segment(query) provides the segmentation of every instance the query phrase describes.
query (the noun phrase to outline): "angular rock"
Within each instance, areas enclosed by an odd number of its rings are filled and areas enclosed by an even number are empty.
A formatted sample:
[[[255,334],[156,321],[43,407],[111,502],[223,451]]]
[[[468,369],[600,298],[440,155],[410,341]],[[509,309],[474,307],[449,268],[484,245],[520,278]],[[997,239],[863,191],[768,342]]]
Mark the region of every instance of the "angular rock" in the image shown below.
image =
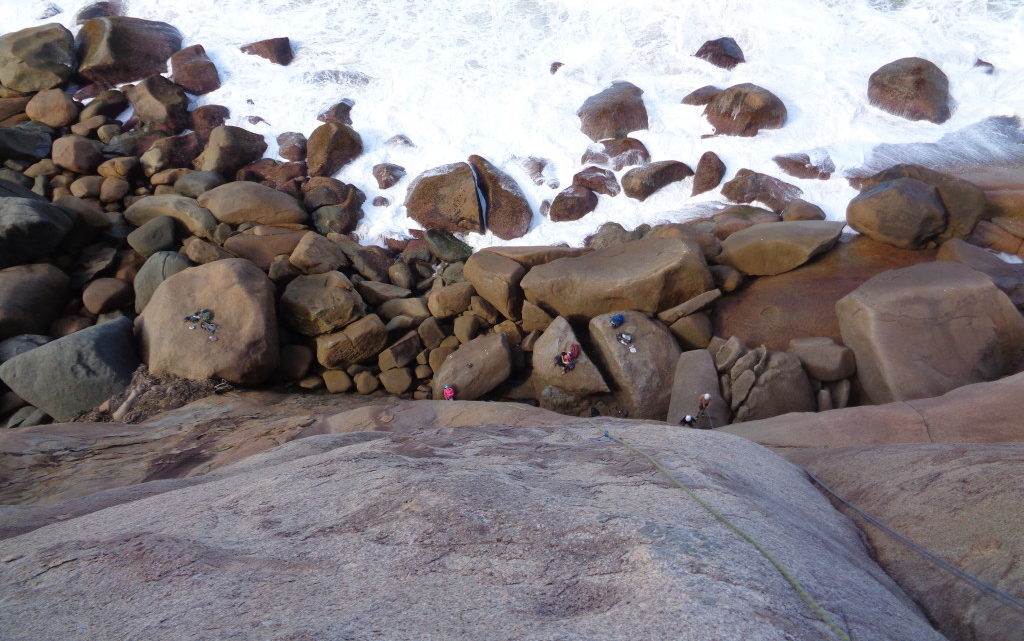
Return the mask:
[[[342,249],[316,232],[305,232],[290,255],[290,263],[305,274],[316,274],[334,271],[348,265],[348,261]]]
[[[0,269],[29,262],[49,255],[72,229],[76,216],[67,210],[36,199],[12,197],[2,197],[0,201]]]
[[[572,322],[584,320],[614,310],[632,309],[655,313],[679,304],[713,288],[713,282],[701,253],[685,241],[669,238],[657,238],[626,243],[573,258],[563,258],[532,268],[520,282],[527,299],[544,309],[556,312]]]
[[[612,138],[623,138],[633,131],[647,129],[648,125],[647,111],[642,98],[643,91],[631,83],[618,80],[599,93],[588,98],[576,113],[581,122],[581,131],[595,142]]]
[[[260,269],[247,260],[230,258],[182,271],[164,280],[157,288],[136,324],[142,357],[153,374],[169,374],[195,380],[218,377],[239,385],[256,385],[267,380],[277,367],[279,360],[278,335],[274,285]],[[208,332],[199,327],[190,331],[182,318],[208,308],[214,315],[212,322],[217,324],[216,341],[210,341]]]
[[[52,136],[47,132],[35,127],[22,125],[13,127],[0,127],[0,156],[15,160],[34,162],[41,160],[49,156],[52,144]]]
[[[473,295],[475,295],[475,290],[472,284],[468,282],[461,282],[432,290],[427,297],[427,306],[432,317],[443,319],[459,315],[468,310]]]
[[[677,361],[681,352],[674,338],[662,324],[651,320],[641,313],[633,311],[616,311],[626,318],[619,327],[612,327],[610,321],[612,313],[595,316],[589,323],[590,337],[595,349],[595,357],[600,363],[618,404],[629,418],[644,418],[660,420],[666,416],[669,407],[673,377]],[[636,351],[632,352],[616,338],[621,333],[630,334]]]
[[[177,252],[167,251],[158,251],[149,256],[136,275],[133,281],[133,287],[135,295],[135,310],[137,314],[142,313],[156,289],[162,282],[171,276],[194,265],[187,257]]]
[[[318,336],[316,340],[317,360],[322,365],[329,368],[344,367],[373,358],[386,346],[388,337],[384,324],[377,314],[369,314],[349,325],[342,331]]]
[[[830,178],[835,169],[834,161],[826,154],[812,159],[810,155],[805,153],[793,153],[791,154],[777,155],[772,159],[782,171],[797,178],[826,180]]]
[[[282,158],[292,161],[305,161],[307,150],[307,139],[302,133],[296,132],[286,132],[279,135],[276,140],[278,144],[279,148],[278,152]]]
[[[483,215],[477,193],[477,188],[473,170],[468,163],[454,163],[435,168],[422,173],[413,180],[409,187],[405,203],[409,217],[427,229],[435,229],[452,232],[469,232],[484,233]]]
[[[708,103],[703,113],[715,129],[716,134],[751,137],[756,136],[761,129],[779,129],[785,124],[787,117],[786,107],[778,97],[764,88],[748,83],[744,83],[724,90]]]
[[[657,318],[666,325],[670,325],[681,318],[699,311],[703,309],[720,298],[722,294],[721,290],[717,289],[712,289],[701,294],[672,308],[663,311],[657,314]]]
[[[224,184],[224,179],[217,172],[195,171],[178,178],[174,183],[174,190],[179,194],[193,198],[197,198],[207,191]]]
[[[377,182],[380,189],[388,189],[398,183],[406,174],[405,168],[395,164],[385,163],[374,165],[372,171],[373,175]]]
[[[512,177],[481,156],[473,155],[468,158],[469,165],[473,166],[486,210],[486,227],[497,237],[507,240],[522,237],[529,229],[533,214],[523,192]]]
[[[695,170],[691,196],[695,196],[702,193],[709,191],[717,187],[720,183],[725,174],[726,168],[718,155],[711,151],[703,153]]]
[[[245,53],[262,57],[278,65],[287,66],[293,60],[294,56],[289,37],[277,37],[251,43],[240,47],[240,50]]]
[[[171,77],[172,81],[182,87],[189,93],[196,95],[202,95],[220,88],[221,84],[217,68],[207,55],[203,46],[197,44],[180,50],[170,57]]]
[[[911,120],[928,120],[935,123],[942,123],[949,119],[951,113],[948,79],[941,69],[931,62],[921,58],[911,57],[899,59],[884,65],[870,75],[868,82],[868,97],[871,104],[887,112]]]
[[[378,362],[381,371],[403,367],[413,361],[423,348],[421,340],[417,332],[413,330],[408,332],[397,341],[379,353]]]
[[[52,156],[54,163],[63,168],[79,174],[92,174],[103,160],[101,149],[102,145],[97,141],[75,135],[67,135],[53,141]]]
[[[792,221],[757,224],[732,234],[722,242],[722,253],[716,258],[718,262],[732,266],[749,275],[776,275],[796,268],[818,255],[831,249],[839,238],[846,223],[827,221]]]
[[[134,116],[142,123],[155,129],[176,133],[188,127],[189,123],[188,107],[189,99],[182,88],[170,80],[160,75],[153,75],[127,89],[126,94],[134,110]]]
[[[389,300],[404,298],[411,295],[411,290],[391,284],[374,281],[363,280],[355,283],[356,289],[367,303],[371,305],[378,305]]]
[[[71,32],[60,24],[50,23],[0,35],[0,85],[17,92],[26,93],[49,89],[63,84],[69,79],[75,68],[74,42]]]
[[[714,40],[706,41],[693,56],[705,60],[718,67],[729,70],[746,61],[741,49],[734,39],[730,37],[725,37]]]
[[[782,210],[781,215],[783,221],[818,220],[824,220],[827,218],[825,213],[820,207],[799,198],[792,201]]]
[[[48,89],[35,94],[25,107],[25,113],[33,120],[54,128],[58,128],[70,125],[79,117],[79,105],[60,89]]]
[[[182,251],[188,259],[198,264],[205,264],[220,260],[239,257],[240,255],[228,249],[222,248],[211,242],[195,237],[187,237],[182,244]],[[263,266],[257,264],[262,270]],[[250,260],[250,262],[256,263],[256,261]],[[250,258],[247,256],[241,256],[245,258]]]
[[[669,326],[669,331],[676,339],[680,347],[685,351],[707,348],[712,337],[712,326],[708,314],[701,312],[697,312],[680,317]]]
[[[676,361],[666,422],[672,425],[680,425],[686,415],[695,416],[695,428],[706,429],[720,427],[730,422],[731,414],[729,407],[720,393],[718,376],[714,361],[709,351],[704,349],[683,352]],[[700,413],[701,396],[708,394],[712,397],[704,413]]]
[[[476,292],[507,318],[514,321],[520,319],[523,295],[520,283],[527,270],[516,261],[486,250],[483,250],[472,255],[466,262],[464,270],[465,277],[473,286]]]
[[[58,318],[67,302],[70,284],[70,280],[61,270],[49,264],[33,264],[0,269],[0,341],[21,334],[44,334],[52,322]]]
[[[571,221],[577,220],[595,210],[598,204],[598,197],[596,193],[588,188],[582,186],[572,185],[559,193],[552,203],[548,215],[549,219],[554,222]]]
[[[155,141],[139,159],[144,174],[150,177],[165,170],[189,167],[201,151],[202,143],[197,133],[190,132],[182,135],[163,138]]]
[[[852,228],[874,240],[901,248],[918,249],[937,237],[947,226],[947,213],[934,187],[912,178],[897,178],[877,185],[863,192],[851,200],[847,208],[847,219]]]
[[[820,381],[829,382],[847,378],[853,375],[856,370],[856,365],[853,352],[847,347],[838,344],[830,338],[824,337],[796,338],[790,340],[788,351],[797,357],[809,375]]]
[[[389,394],[400,395],[405,393],[412,386],[413,378],[410,368],[404,367],[382,371],[379,377],[381,384]]]
[[[616,196],[622,190],[614,174],[609,170],[594,166],[590,166],[582,170],[573,176],[573,187],[582,187],[600,194],[611,196]]]
[[[443,385],[451,385],[455,388],[456,399],[466,401],[478,399],[502,383],[512,374],[512,354],[507,336],[503,332],[473,339],[463,345],[447,357],[439,369],[435,371],[432,386],[432,394],[435,399],[443,398]]]
[[[582,164],[608,165],[615,171],[619,171],[627,166],[644,164],[650,161],[650,155],[645,145],[637,139],[625,137],[601,141],[591,145],[581,159]]]
[[[693,170],[683,162],[669,160],[650,163],[630,170],[623,175],[622,180],[623,190],[627,196],[642,201],[669,184],[680,181],[694,174]]]
[[[116,118],[129,107],[129,101],[122,91],[115,89],[106,89],[100,93],[84,107],[79,115],[79,119],[83,121],[98,115],[110,118]]]
[[[195,160],[193,165],[197,170],[215,172],[226,178],[231,178],[242,167],[260,158],[268,147],[263,136],[238,127],[222,125],[216,127],[210,131],[208,142],[202,152]]]
[[[1024,320],[1004,293],[998,290],[987,276],[959,263],[939,261],[878,274],[835,304],[843,341],[855,353],[859,380],[869,401],[879,403],[936,396],[963,385],[990,380],[1019,371],[1024,353]]]
[[[817,410],[816,398],[808,378],[797,357],[787,352],[773,352],[767,352],[762,371],[756,372],[750,389],[741,403],[737,403],[736,393],[734,390],[732,405],[736,407],[734,421],[739,422],[767,418],[793,412],[812,412]]]
[[[781,212],[790,203],[804,194],[800,188],[768,175],[752,171],[748,169],[740,169],[734,178],[722,186],[722,195],[735,202],[744,203],[750,203],[756,201],[763,203],[776,213]]]
[[[1009,296],[1012,302],[1020,309],[1024,304],[1024,265],[1008,263],[990,252],[977,246],[958,239],[950,239],[942,244],[936,256],[936,260],[952,261],[962,263],[989,276],[997,287]]]
[[[307,141],[307,163],[310,176],[331,176],[357,157],[363,152],[363,146],[361,138],[357,132],[346,124],[335,122],[328,122],[316,128]]]
[[[199,206],[207,208],[214,218],[218,221],[236,225],[246,222],[252,222],[268,225],[277,225],[297,223],[305,223],[308,219],[308,215],[299,202],[292,196],[257,183],[241,181],[227,183],[205,192],[198,199]]]
[[[148,196],[136,201],[124,211],[124,218],[133,225],[140,226],[158,217],[168,216],[180,222],[188,231],[196,236],[210,239],[217,225],[217,220],[213,216],[210,211],[199,205],[195,199],[175,194]]]
[[[132,323],[127,317],[82,330],[58,339],[6,361],[0,367],[0,379],[22,398],[60,421],[66,421],[79,411],[93,408],[123,390],[128,384],[139,360],[132,331]]]
[[[341,272],[333,271],[327,273],[306,275],[297,277],[288,284],[281,298],[281,317],[295,330],[307,336],[316,336],[337,330],[363,317],[366,313],[366,305],[347,277]]]
[[[181,49],[182,37],[179,31],[167,23],[127,17],[114,16],[91,19],[84,24],[76,36],[76,44],[79,60],[78,73],[92,81],[110,86],[165,72],[167,61],[173,53]]]
[[[569,324],[564,318],[558,317],[551,322],[534,344],[532,360],[533,373],[541,385],[556,387],[570,395],[580,397],[592,394],[606,393],[610,390],[600,371],[582,348],[572,370],[566,371],[558,364],[561,352],[568,352],[574,344],[579,345],[579,340]]]

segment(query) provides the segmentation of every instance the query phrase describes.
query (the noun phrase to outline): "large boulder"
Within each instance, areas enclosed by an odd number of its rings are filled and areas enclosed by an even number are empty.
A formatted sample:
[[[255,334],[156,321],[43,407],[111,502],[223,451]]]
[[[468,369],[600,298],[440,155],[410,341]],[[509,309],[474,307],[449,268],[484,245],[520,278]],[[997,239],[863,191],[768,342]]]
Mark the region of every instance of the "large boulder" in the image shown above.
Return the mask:
[[[799,359],[794,355],[787,352],[770,351],[760,347],[741,356],[729,370],[730,401],[735,423],[766,418],[794,412],[814,412],[817,408],[816,396],[809,379]]]
[[[201,45],[197,44],[182,49],[171,56],[170,63],[172,73],[171,80],[192,94],[199,95],[205,94],[220,88],[221,84],[217,69],[206,53],[205,48]]]
[[[911,178],[897,178],[879,184],[863,192],[851,200],[847,208],[847,219],[852,228],[875,240],[901,248],[918,249],[934,239],[946,228],[947,220],[946,211],[934,186]]]
[[[75,216],[66,210],[41,200],[27,198],[8,197],[0,199],[0,269],[27,262],[47,256],[58,246],[74,225]]]
[[[0,379],[23,399],[60,421],[66,421],[79,411],[93,408],[125,388],[139,363],[131,321],[127,318],[122,318],[78,331],[16,356],[0,365]]]
[[[157,288],[137,322],[142,357],[153,374],[170,374],[190,379],[218,377],[240,385],[256,385],[267,380],[279,363],[278,333],[274,285],[260,269],[247,260],[230,258],[184,270],[166,279]],[[200,327],[190,331],[183,318],[206,308],[214,314],[212,321],[217,327],[214,337]]]
[[[581,347],[573,368],[567,371],[559,364],[562,352],[570,352],[573,345],[580,346],[580,341],[567,321],[562,317],[556,317],[548,326],[534,344],[532,355],[533,375],[540,386],[558,388],[561,392],[574,397],[581,397],[593,394],[606,393],[610,390],[601,373],[595,364]],[[540,393],[541,402],[544,403],[544,394]]]
[[[744,83],[729,88],[716,95],[706,106],[703,113],[719,135],[756,136],[761,129],[779,129],[785,124],[787,117],[787,109],[781,100],[771,92],[761,87],[748,83]]]
[[[744,203],[759,202],[763,203],[776,213],[782,212],[786,206],[803,195],[803,191],[798,187],[780,180],[772,176],[749,170],[744,168],[739,170],[734,178],[723,185],[721,192],[723,196],[735,202]]]
[[[663,420],[669,409],[675,368],[681,351],[676,341],[663,324],[635,311],[619,311],[625,321],[616,327],[610,322],[613,314],[605,314],[594,317],[589,324],[589,331],[596,358],[601,365],[620,409],[630,418]],[[618,338],[621,333],[631,335],[630,346],[622,344]]]
[[[91,81],[106,85],[118,84],[166,72],[166,64],[171,55],[181,49],[182,36],[176,28],[167,23],[128,17],[113,16],[96,18],[86,22],[76,36],[76,44],[80,61],[78,72]]]
[[[302,206],[294,197],[258,183],[243,181],[227,183],[205,192],[198,197],[198,205],[208,209],[215,219],[221,222],[236,225],[245,222],[254,222],[267,225],[275,225],[297,223],[305,223],[308,219],[308,215]]]
[[[195,160],[193,166],[200,171],[214,172],[228,179],[233,178],[239,169],[261,158],[268,147],[263,136],[238,127],[222,125],[211,130],[205,147]]]
[[[512,354],[510,345],[506,334],[500,332],[471,340],[449,355],[433,378],[432,388],[433,398],[443,399],[443,386],[450,385],[454,387],[457,400],[474,400],[481,397],[502,383],[512,374]]]
[[[997,288],[987,276],[959,263],[939,261],[879,274],[836,303],[843,343],[855,352],[859,380],[870,402],[879,403],[935,396],[966,384],[995,379],[1020,370],[1024,353],[1024,320],[1006,295]]]
[[[588,98],[576,113],[580,119],[582,132],[595,142],[607,139],[623,138],[633,131],[648,129],[648,114],[642,98],[643,91],[631,83],[618,80],[599,93]]]
[[[666,422],[678,426],[688,414],[695,418],[695,427],[705,429],[719,427],[730,422],[731,414],[729,406],[720,393],[718,372],[711,353],[706,348],[683,352],[678,358],[673,375],[670,400]],[[700,408],[705,393],[712,397],[702,413]]]
[[[199,205],[195,199],[175,194],[164,194],[162,195],[147,196],[136,201],[125,210],[124,215],[125,219],[132,224],[139,227],[159,217],[167,216],[175,219],[193,235],[203,238],[211,238],[217,226],[217,219],[211,214],[209,210]]]
[[[486,227],[497,237],[507,240],[522,237],[529,229],[533,214],[525,195],[512,177],[481,156],[474,155],[469,157],[468,161],[475,171],[486,209]]]
[[[148,125],[154,129],[176,133],[188,127],[190,123],[188,110],[189,100],[182,87],[161,75],[152,75],[127,89],[126,94],[134,110],[135,117],[144,125]]]
[[[148,257],[137,273],[133,281],[133,287],[135,295],[135,310],[137,314],[143,311],[159,285],[169,277],[194,265],[186,256],[174,251],[157,251]]]
[[[1018,263],[1008,263],[991,252],[972,244],[959,239],[951,239],[941,244],[935,259],[962,263],[990,277],[998,288],[1009,296],[1012,302],[1019,308],[1024,307],[1024,264]]]
[[[629,197],[642,201],[669,184],[681,181],[695,173],[687,164],[677,161],[667,160],[650,163],[630,170],[622,176],[622,190]]]
[[[422,401],[347,408],[325,407],[322,397],[233,394],[198,401],[162,423],[39,426],[0,433],[4,477],[49,494],[45,505],[1,507],[12,538],[5,539],[0,585],[5,597],[0,622],[9,641],[50,638],[229,638],[239,630],[261,629],[272,619],[273,635],[282,638],[423,638],[425,630],[440,630],[453,641],[540,640],[720,639],[818,641],[832,634],[770,563],[683,492],[671,487],[633,452],[599,437],[604,429],[656,458],[714,508],[722,509],[794,575],[851,638],[875,641],[940,641],[942,637],[871,557],[854,525],[830,506],[800,470],[754,444],[725,434],[673,429],[659,423],[630,423],[599,417],[587,422],[516,404]],[[104,474],[127,486],[62,502],[55,490],[104,488]],[[109,463],[112,443],[131,458]]]
[[[342,328],[364,316],[366,312],[366,304],[349,279],[342,272],[333,271],[324,273],[300,276],[292,280],[287,286],[281,298],[281,317],[297,331],[308,336],[316,336]]]
[[[378,314],[369,314],[345,327],[342,331],[318,336],[316,340],[317,361],[326,368],[344,367],[376,357],[387,346],[388,334],[385,326]]]
[[[695,196],[713,189],[719,185],[726,172],[726,167],[724,163],[716,153],[712,151],[708,151],[703,153],[699,160],[695,170],[691,196]]]
[[[14,160],[35,162],[49,156],[52,144],[52,130],[32,123],[22,123],[21,125],[12,127],[0,127],[0,156]]]
[[[67,135],[54,140],[51,152],[53,162],[60,167],[79,174],[92,174],[103,161],[102,145],[99,141],[76,135]]]
[[[576,257],[561,258],[532,268],[522,280],[521,285],[528,300],[573,322],[585,320],[613,310],[631,309],[654,313],[670,308],[714,287],[712,278],[700,251],[688,242],[675,238],[654,238],[624,243]]]
[[[45,334],[53,321],[58,318],[67,302],[70,280],[60,269],[48,264],[33,264],[0,269],[0,340],[21,334]]]
[[[936,123],[942,123],[949,119],[951,112],[948,79],[941,69],[931,62],[922,58],[910,57],[896,60],[881,67],[870,75],[868,82],[868,97],[871,104],[883,110],[910,120],[926,120]]]
[[[17,92],[28,93],[52,88],[64,84],[70,77],[75,67],[74,39],[70,31],[58,23],[50,23],[0,35],[0,85]]]
[[[817,255],[826,252],[833,247],[838,240],[845,226],[844,222],[816,221],[790,221],[757,224],[732,234],[722,242],[722,251],[716,259],[719,263],[729,265],[749,275],[775,275],[795,269]]]
[[[468,163],[454,163],[429,170],[416,177],[409,186],[405,204],[408,216],[426,229],[436,229],[452,232],[471,232],[484,233],[483,214],[477,193],[477,187],[473,169]]]
[[[595,210],[598,204],[598,196],[594,191],[584,186],[574,184],[558,193],[551,204],[548,214],[550,220],[554,222],[574,221],[579,219]]]
[[[464,276],[473,286],[476,292],[507,318],[513,320],[520,320],[523,295],[520,283],[527,270],[519,263],[511,259],[489,251],[485,250],[473,254],[465,263]]]
[[[331,176],[362,153],[363,147],[361,138],[357,132],[349,126],[343,123],[332,121],[317,127],[310,136],[307,142],[307,163],[310,176]]]

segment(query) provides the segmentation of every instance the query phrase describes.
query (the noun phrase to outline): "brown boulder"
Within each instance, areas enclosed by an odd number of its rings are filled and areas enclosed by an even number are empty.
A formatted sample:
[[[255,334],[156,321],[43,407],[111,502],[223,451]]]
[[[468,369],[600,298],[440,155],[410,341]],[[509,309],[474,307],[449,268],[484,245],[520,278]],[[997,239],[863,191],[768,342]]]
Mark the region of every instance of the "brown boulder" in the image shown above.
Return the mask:
[[[723,185],[721,192],[723,196],[735,202],[744,203],[750,203],[756,201],[763,203],[776,213],[780,213],[789,203],[803,195],[803,191],[798,187],[780,180],[771,176],[746,169],[740,169],[734,178]]]
[[[693,170],[687,165],[678,161],[669,160],[650,163],[630,170],[622,176],[622,187],[625,194],[632,198],[643,201],[654,193],[671,183],[678,182],[694,174]]]
[[[488,251],[515,261],[528,269],[538,265],[544,264],[560,258],[577,257],[590,252],[588,248],[574,248],[562,245],[548,246],[538,245],[540,246],[494,246],[487,249]]]
[[[835,304],[843,341],[855,353],[859,380],[870,402],[879,403],[935,396],[967,384],[994,379],[1019,370],[1024,354],[1024,320],[1004,293],[998,290],[988,277],[962,264],[939,261],[878,274]]]
[[[185,168],[191,166],[194,160],[199,154],[202,148],[202,143],[199,136],[195,131],[180,135],[162,138],[155,141],[139,159],[144,174],[150,177],[168,169]]]
[[[289,263],[306,274],[316,274],[334,271],[344,266],[348,266],[348,260],[340,247],[319,234],[315,232],[309,231],[302,235],[290,256]]]
[[[949,119],[951,112],[948,79],[941,69],[931,62],[921,58],[911,57],[897,60],[884,65],[870,75],[868,82],[868,97],[871,104],[892,114],[912,120],[928,120],[935,123],[942,123]]]
[[[556,317],[547,327],[534,344],[532,359],[533,374],[538,385],[554,387],[574,398],[601,393],[606,393],[610,390],[600,371],[581,347],[572,370],[565,370],[560,364],[560,355],[564,352],[569,352],[573,345],[579,346],[580,342],[569,323],[562,317]],[[540,399],[543,403],[543,393]]]
[[[291,326],[299,332],[308,336],[316,336],[340,329],[364,316],[366,312],[366,304],[353,286],[350,280],[341,272],[334,271],[326,273],[298,276],[288,284],[281,298],[281,317]]]
[[[705,42],[693,56],[705,60],[718,67],[729,70],[733,69],[739,64],[745,62],[745,58],[741,49],[734,39],[730,37],[725,37]]]
[[[435,229],[452,232],[469,232],[484,233],[483,215],[477,193],[477,188],[473,170],[468,163],[454,163],[429,170],[419,175],[409,186],[405,204],[409,217],[427,229]]]
[[[673,425],[679,425],[687,414],[695,418],[694,427],[705,429],[717,427],[730,423],[731,413],[729,407],[721,395],[719,387],[719,378],[714,361],[709,351],[705,349],[685,351],[680,355],[676,363],[673,377],[670,400],[666,421]],[[703,394],[709,394],[711,399],[703,413],[699,412]]]
[[[922,247],[935,238],[946,228],[947,216],[936,189],[926,183],[910,178],[896,178],[879,184],[866,190],[851,200],[847,208],[847,218],[852,228],[877,241],[886,243],[900,248],[915,249]]]
[[[440,368],[435,371],[432,386],[432,394],[435,399],[443,399],[443,386],[450,385],[454,387],[457,400],[474,400],[483,396],[506,380],[512,373],[512,354],[507,336],[503,333],[496,333],[470,340],[446,358]]]
[[[80,105],[74,101],[60,89],[48,89],[35,94],[27,103],[25,107],[25,113],[33,120],[54,128],[60,128],[71,124],[78,118]]]
[[[499,169],[486,159],[476,155],[468,157],[469,164],[473,167],[486,209],[486,227],[496,236],[505,240],[515,239],[524,235],[529,229],[533,214],[524,194],[521,189],[512,177]]]
[[[384,324],[377,314],[370,314],[350,324],[343,331],[316,336],[317,361],[322,365],[329,368],[344,367],[373,358],[387,345],[388,335]]]
[[[674,306],[712,288],[713,283],[702,254],[686,241],[670,238],[655,238],[624,243],[573,258],[563,258],[532,268],[520,282],[527,299],[548,311],[554,311],[572,321],[582,321],[613,310],[632,309],[654,313]]]
[[[281,157],[287,160],[294,161],[305,161],[307,150],[307,139],[302,133],[296,132],[284,132],[277,137],[276,141],[279,147],[278,152]]]
[[[826,154],[822,156],[813,158],[807,153],[792,153],[790,154],[778,155],[772,159],[782,171],[797,178],[826,180],[830,178],[835,169],[834,161]]]
[[[188,112],[189,100],[182,87],[160,75],[153,75],[127,89],[126,94],[134,110],[134,118],[154,129],[175,133],[187,128],[190,122]]]
[[[779,129],[785,124],[787,117],[786,107],[778,97],[764,88],[749,83],[745,83],[728,88],[717,95],[708,103],[703,112],[715,130],[716,134],[753,137],[762,129]]]
[[[713,189],[719,185],[726,172],[726,166],[721,160],[715,152],[710,151],[703,153],[699,160],[694,174],[694,178],[691,196],[695,196]]]
[[[716,239],[724,240],[733,234],[758,224],[779,222],[782,218],[778,214],[763,208],[745,205],[728,206],[711,217],[710,222],[711,231]]]
[[[838,344],[830,338],[824,337],[814,337],[810,338],[795,338],[790,341],[788,351],[797,357],[808,374],[820,381],[828,382],[840,380],[852,376],[856,369],[854,354],[848,347]]]
[[[287,66],[293,60],[294,56],[289,37],[277,37],[250,43],[239,48],[243,52],[252,55],[256,55],[265,58],[278,65]]]
[[[582,132],[596,142],[607,139],[625,137],[632,131],[648,129],[647,111],[642,99],[643,91],[631,83],[618,80],[599,93],[588,98],[576,113],[580,118]]]
[[[444,319],[459,315],[469,309],[472,297],[477,293],[471,282],[460,282],[432,290],[427,297],[427,306],[432,317]]]
[[[210,130],[203,152],[194,160],[193,167],[200,171],[216,172],[222,177],[230,179],[244,166],[260,158],[268,147],[263,136],[238,127],[221,125]]]
[[[45,334],[52,322],[58,318],[67,302],[71,280],[59,269],[49,264],[31,264],[0,269],[0,341],[21,334]]]
[[[54,163],[63,168],[79,174],[92,174],[104,159],[101,151],[102,145],[98,141],[75,135],[69,135],[58,138],[53,141],[51,156]]]
[[[91,314],[98,315],[117,310],[123,308],[131,302],[132,290],[128,282],[115,278],[99,278],[89,283],[82,293],[82,305]]]
[[[724,90],[714,86],[708,85],[699,88],[693,91],[682,98],[681,104],[693,106],[704,106],[710,103],[719,94]]]
[[[198,44],[180,50],[170,57],[171,80],[182,87],[188,92],[195,95],[202,95],[220,88],[221,84],[217,68],[207,55],[203,46]]]
[[[644,164],[650,161],[650,155],[645,145],[640,141],[633,138],[624,137],[600,141],[591,145],[581,158],[581,164],[592,164],[609,166],[615,171],[619,171],[627,166]]]
[[[0,34],[0,85],[11,92],[28,93],[53,88],[63,84],[70,78],[75,68],[75,56],[71,32],[61,24],[51,23]],[[8,92],[2,97],[12,97]]]
[[[582,186],[573,185],[558,193],[551,205],[548,214],[549,219],[554,222],[573,221],[579,219],[595,210],[598,204],[598,196],[594,191]]]
[[[572,186],[585,188],[597,193],[615,197],[620,193],[621,188],[613,172],[607,169],[594,166],[590,166],[575,174],[573,178]]]
[[[276,225],[296,223],[305,223],[308,219],[308,215],[299,202],[292,196],[257,183],[242,181],[227,183],[205,192],[198,199],[199,205],[207,209],[218,221],[234,225],[246,222],[255,222],[268,225]]]
[[[331,176],[357,157],[363,152],[363,145],[360,135],[353,129],[344,123],[334,122],[328,122],[316,128],[307,141],[307,163],[310,176]]]
[[[483,250],[472,255],[465,263],[464,276],[473,286],[476,292],[509,320],[520,320],[523,295],[520,283],[527,270],[519,263],[511,259],[489,251]]]
[[[795,269],[817,255],[826,252],[833,247],[838,240],[845,226],[844,222],[818,221],[793,221],[757,224],[732,234],[722,242],[722,251],[716,259],[719,263],[730,265],[749,275],[775,275]]]
[[[1024,265],[1017,263],[1009,263],[982,248],[959,239],[950,239],[942,244],[936,256],[936,260],[959,262],[987,275],[999,289],[1005,293],[1018,308],[1024,306]]]
[[[91,19],[85,23],[75,37],[80,61],[78,73],[94,82],[109,85],[122,83],[165,72],[167,59],[181,48],[182,36],[177,29],[166,23],[127,17],[113,16]]]
[[[799,198],[792,201],[782,210],[781,215],[783,221],[814,220],[825,220],[827,217],[825,213],[820,207],[802,199]]]
[[[616,311],[624,316],[624,322],[619,327],[612,327],[610,320],[612,314],[605,314],[594,317],[589,324],[590,337],[595,349],[595,356],[602,366],[617,403],[629,418],[641,418],[661,420],[666,416],[671,398],[672,382],[680,350],[674,338],[662,324],[647,318],[644,314],[633,311]],[[618,336],[623,333],[631,335],[634,351],[619,342]]]
[[[226,259],[179,272],[163,281],[157,288],[136,324],[143,359],[154,374],[166,373],[192,379],[219,377],[236,384],[255,385],[265,381],[277,367],[279,356],[274,286],[264,273],[247,260]],[[214,314],[212,322],[216,324],[216,341],[210,341],[208,332],[199,327],[190,331],[181,318],[202,309],[210,309]]]
[[[211,238],[217,226],[217,221],[213,216],[210,211],[199,205],[195,199],[175,194],[148,196],[136,201],[124,211],[124,218],[132,224],[139,227],[152,220],[164,216],[168,216],[180,222],[188,231],[196,236],[204,238]]]
[[[374,165],[372,172],[379,188],[383,190],[388,189],[398,183],[406,174],[405,168],[395,164],[387,163],[383,163]]]

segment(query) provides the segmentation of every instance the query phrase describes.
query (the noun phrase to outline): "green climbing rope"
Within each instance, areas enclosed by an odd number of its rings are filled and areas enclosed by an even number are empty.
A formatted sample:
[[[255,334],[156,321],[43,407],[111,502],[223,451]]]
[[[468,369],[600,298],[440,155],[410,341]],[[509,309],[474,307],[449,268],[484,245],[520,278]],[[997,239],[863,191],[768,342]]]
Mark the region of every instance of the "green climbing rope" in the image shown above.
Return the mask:
[[[623,440],[610,434],[606,429],[603,434],[608,440],[619,444],[645,459],[660,473],[689,496],[716,519],[754,547],[760,554],[772,564],[817,617],[829,628],[839,641],[851,641],[849,635],[836,622],[792,573],[762,545],[749,534],[705,501],[680,481],[655,458]],[[594,428],[601,430],[594,422],[587,419]]]

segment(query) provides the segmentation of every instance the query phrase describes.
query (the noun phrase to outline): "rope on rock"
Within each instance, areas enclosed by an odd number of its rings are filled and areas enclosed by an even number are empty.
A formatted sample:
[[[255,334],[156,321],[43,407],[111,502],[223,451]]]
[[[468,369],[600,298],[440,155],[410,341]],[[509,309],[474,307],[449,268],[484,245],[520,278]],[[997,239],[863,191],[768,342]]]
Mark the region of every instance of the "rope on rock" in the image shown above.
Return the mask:
[[[763,557],[771,563],[809,608],[831,631],[839,641],[852,641],[846,632],[818,602],[788,568],[777,559],[762,545],[749,534],[712,506],[702,499],[693,491],[680,481],[655,458],[620,438],[611,435],[605,429],[601,438],[592,440],[618,443],[646,460],[660,473],[685,493],[716,519],[754,547]],[[585,419],[596,429],[602,429],[589,419]]]

